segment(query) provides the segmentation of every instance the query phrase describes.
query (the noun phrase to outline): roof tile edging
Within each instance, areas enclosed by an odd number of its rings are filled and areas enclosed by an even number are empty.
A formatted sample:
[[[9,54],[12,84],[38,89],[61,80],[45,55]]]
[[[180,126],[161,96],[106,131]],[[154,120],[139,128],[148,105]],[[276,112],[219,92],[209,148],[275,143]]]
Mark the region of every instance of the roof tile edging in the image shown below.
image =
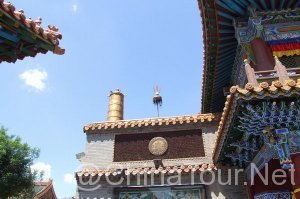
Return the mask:
[[[235,104],[238,99],[250,100],[251,99],[261,99],[265,97],[273,97],[284,96],[288,97],[292,94],[296,94],[300,95],[300,79],[295,80],[289,79],[283,85],[280,81],[275,81],[270,85],[266,82],[261,82],[257,88],[253,84],[249,83],[246,84],[245,88],[241,88],[237,86],[232,86],[230,90],[230,95],[228,95],[226,100],[221,119],[218,129],[218,133],[216,141],[215,148],[213,152],[213,159],[215,163],[219,157],[220,152],[223,145],[222,141],[222,137],[224,137],[227,132],[224,132],[225,124],[226,124],[228,128],[231,124],[227,124],[227,120],[233,100],[235,100]],[[227,127],[225,131],[229,130]]]
[[[26,18],[26,17],[23,10],[20,10],[16,11],[16,9],[14,5],[9,2],[4,2],[4,0],[0,0],[0,9],[3,9],[3,11],[16,20],[28,28],[34,33],[38,35],[49,42],[54,45],[54,51],[52,51],[56,54],[64,54],[65,50],[59,47],[59,40],[62,39],[62,34],[58,32],[58,28],[56,26],[52,25],[48,25],[48,29],[45,29],[41,27],[42,20],[43,19],[39,18],[35,21],[34,21],[30,18]]]
[[[147,174],[149,175],[153,173],[156,174],[161,174],[159,173],[166,174],[171,174],[176,173],[180,174],[186,172],[184,173],[194,172],[201,171],[199,172],[206,171],[210,171],[217,170],[217,168],[214,164],[204,163],[203,164],[195,165],[185,165],[162,167],[157,168],[151,167],[126,169],[121,170],[121,169],[100,170],[86,168],[81,171],[75,173],[76,177],[83,177],[94,176],[98,175],[99,177],[104,176],[108,177],[109,176],[115,176],[120,175],[124,172],[125,176],[141,174],[139,175]]]
[[[97,122],[89,124],[84,126],[83,131],[86,133],[91,132],[97,130],[108,131],[114,129],[121,129],[138,128],[145,127],[164,126],[177,125],[199,123],[218,121],[220,118],[219,114],[214,114],[208,113],[210,114],[199,114],[187,116],[177,116],[173,117],[155,118],[138,119],[128,120],[111,121],[103,122]]]

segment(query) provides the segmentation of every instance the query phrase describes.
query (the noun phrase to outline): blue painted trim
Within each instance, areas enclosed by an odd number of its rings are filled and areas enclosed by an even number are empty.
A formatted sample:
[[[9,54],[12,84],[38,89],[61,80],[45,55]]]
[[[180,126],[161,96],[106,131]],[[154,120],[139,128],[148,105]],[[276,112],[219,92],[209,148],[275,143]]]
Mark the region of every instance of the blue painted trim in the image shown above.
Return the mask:
[[[233,36],[225,36],[227,37],[222,37],[218,40],[222,41],[226,40],[235,39],[235,37]]]
[[[216,84],[218,85],[213,87],[215,88],[215,89],[217,93],[218,89],[219,91],[222,90],[223,90],[224,84],[229,83],[229,80],[224,81],[222,83],[223,85]],[[229,79],[230,77],[231,76],[227,76],[225,77]],[[232,72],[231,70],[230,72]]]
[[[275,40],[269,41],[267,42],[271,45],[282,44],[292,43],[296,43],[300,42],[300,37],[296,37],[298,38],[292,38],[281,40]]]
[[[249,4],[247,1],[236,0],[246,8],[250,5]]]
[[[248,0],[252,5],[260,11],[262,11],[262,8],[254,1],[256,0]]]
[[[219,63],[217,68],[221,68],[218,66],[223,66],[227,64],[232,62],[232,60],[233,56],[228,56],[229,58],[222,59],[218,59],[218,62],[221,62]]]
[[[240,6],[243,10],[247,8],[248,5],[246,5],[248,4],[243,1],[238,0],[234,0],[236,4]]]
[[[233,62],[227,62],[226,65],[219,65],[218,69],[217,67],[216,69],[218,76],[220,76],[218,80],[218,81],[223,79],[221,77],[221,76],[225,76],[230,74],[227,74],[229,69],[231,69],[231,67],[229,66],[233,65]]]
[[[239,14],[239,13],[234,10],[230,7],[226,6],[228,5],[224,3],[220,0],[216,0],[216,3],[220,6],[232,12],[232,13]]]
[[[226,30],[228,29],[224,30],[226,29],[222,29],[218,31],[221,33],[235,33],[235,31],[233,30]]]
[[[230,59],[231,60],[235,59],[232,57],[235,56],[235,50],[231,50],[233,51],[230,51],[229,55],[228,53],[227,56],[218,56],[218,60],[222,61],[223,62],[224,62]]]
[[[213,87],[216,88],[216,90],[215,88],[216,92],[213,91],[214,95],[218,95],[218,90],[219,92],[223,91],[223,88],[226,84],[228,85],[230,85],[226,83],[230,83],[229,78],[230,80],[231,75],[230,74],[232,71],[229,71],[229,75],[227,73],[226,76],[223,77],[228,79],[224,79],[224,81],[220,82],[224,85],[216,84],[219,82],[215,82],[214,85],[217,85]],[[215,99],[218,100],[222,100],[220,99]]]
[[[260,0],[260,2],[265,10],[268,10],[267,6],[265,2],[265,0]]]
[[[231,47],[226,49],[225,47],[225,50],[221,49],[218,51],[217,55],[220,59],[221,58],[225,56],[228,56],[232,54],[236,51],[236,46],[229,46]]]
[[[283,8],[283,7],[285,0],[281,0],[279,6],[279,10],[282,10]]]
[[[236,41],[233,41],[229,43],[228,42],[218,45],[222,47],[230,46],[236,44]]]
[[[222,86],[218,86],[220,85],[213,87],[216,88],[216,91],[220,90],[219,91],[221,90],[222,92],[224,85],[225,84],[230,82],[227,80],[228,81],[224,81]],[[226,77],[229,79],[231,77]],[[214,93],[215,93],[215,92],[214,91]],[[219,98],[219,100],[220,100],[220,99]]]
[[[232,23],[221,21],[219,21],[218,24],[221,25],[228,26],[232,27],[234,25]]]
[[[280,193],[288,195],[290,195],[286,197],[290,197],[288,198],[292,197],[291,192],[290,190],[281,190],[277,191],[273,191],[265,192],[257,193],[254,195],[254,199],[263,198],[275,198],[275,194],[281,195],[280,194]],[[259,168],[257,169],[261,169],[265,167],[264,165],[262,168]],[[256,171],[254,176],[258,175],[257,174]],[[280,197],[281,198],[283,195],[280,196]],[[250,179],[249,182],[251,179],[250,177]]]
[[[220,79],[216,80],[218,81],[222,80],[226,81],[226,77],[229,76],[231,76],[231,74],[232,76],[231,71],[233,69],[226,67],[224,64],[223,67],[217,68],[215,74],[215,75],[219,77]],[[220,85],[218,82],[215,87],[216,88],[222,88],[217,86],[219,85],[223,87],[224,87],[224,85]],[[229,64],[233,65],[233,62],[229,63],[228,62],[228,66]],[[222,77],[224,77],[224,78],[220,78]]]
[[[231,59],[220,60],[220,59],[218,60],[222,63],[219,65],[224,65],[222,66],[233,63],[235,61],[233,60],[232,59],[234,56],[229,56]],[[220,71],[222,71],[221,69]],[[217,66],[217,68],[218,68],[218,67]]]
[[[231,20],[235,19],[234,18],[233,16],[226,13],[220,12],[222,11],[217,11],[217,13],[221,16],[222,16]]]
[[[218,56],[218,60],[226,60],[228,56],[229,57],[231,58],[229,59],[233,59],[233,54],[235,54],[235,50],[231,50],[227,52],[230,52],[228,53],[224,55],[223,56],[224,53],[222,55],[222,56]]]
[[[216,76],[217,74],[220,79],[219,79],[216,81],[224,80],[226,79],[222,78],[220,77],[225,77],[227,75],[231,75],[230,72],[231,68],[230,65],[233,65],[233,62],[230,62],[229,64],[229,62],[225,65],[219,65],[219,66],[216,70]],[[224,86],[223,84],[222,86]]]
[[[224,50],[226,52],[233,49],[236,49],[236,45],[231,45],[233,46],[227,46],[231,48],[223,48],[218,51],[219,52],[224,53]]]
[[[216,80],[216,81],[214,85],[216,85],[213,87],[217,89],[216,90],[222,89],[224,87],[224,83],[225,84],[230,82],[230,80],[232,69],[230,68],[228,68],[228,72],[226,71],[227,72],[222,74],[224,75],[220,77],[221,81],[218,80],[220,79]]]
[[[218,67],[216,69],[218,76],[221,75],[223,75],[219,73],[223,73],[226,74],[226,71],[231,68],[230,65],[234,65],[233,64],[232,60],[227,60],[227,61],[221,64],[218,64]]]
[[[223,66],[222,68],[218,68],[219,70],[219,72],[217,72],[219,76],[219,78],[215,80],[219,82],[217,83],[216,85],[218,85],[222,86],[222,87],[225,85],[221,85],[218,83],[220,82],[221,83],[225,82],[227,81],[227,77],[230,76],[231,76],[232,69],[231,65],[232,66],[234,62],[230,62],[232,63],[228,63],[227,65],[221,65]]]
[[[221,77],[217,79],[219,80],[215,80],[219,82],[215,82],[216,87],[215,85],[214,88],[217,88],[222,89],[224,87],[224,83],[228,83],[227,82],[229,83],[231,75],[232,69],[230,68],[229,67],[228,72],[225,73],[221,73],[224,75]],[[219,81],[220,80],[222,81]]]
[[[233,71],[229,70],[227,74],[223,73],[222,72],[223,76],[221,76],[222,78],[222,82],[221,80],[219,84],[218,80],[215,79],[214,84],[214,88],[216,89],[212,90],[212,93],[216,94],[218,91],[223,90],[224,84],[229,83],[230,79],[230,75],[231,77],[230,73]],[[216,100],[218,100],[217,98]]]
[[[240,8],[234,1],[230,0],[223,0],[227,5],[228,7],[232,8],[241,15],[245,15],[245,11],[244,13],[243,9]]]
[[[6,39],[15,43],[19,42],[20,41],[20,37],[19,39],[18,35],[13,35],[9,33],[6,31],[5,30],[3,27],[0,27],[0,37],[2,37]]]
[[[230,50],[226,52],[221,54],[222,55],[217,56],[220,58],[218,59],[223,59],[221,58],[226,57],[231,54],[234,53],[235,49],[231,50]]]
[[[235,44],[235,42],[231,42],[231,45],[228,45],[224,46],[217,51],[219,52],[226,53],[231,50],[236,50],[237,45],[237,41]],[[223,52],[224,51],[226,52]],[[221,57],[221,54],[220,55]]]
[[[275,0],[271,0],[271,6],[273,12],[275,9]]]

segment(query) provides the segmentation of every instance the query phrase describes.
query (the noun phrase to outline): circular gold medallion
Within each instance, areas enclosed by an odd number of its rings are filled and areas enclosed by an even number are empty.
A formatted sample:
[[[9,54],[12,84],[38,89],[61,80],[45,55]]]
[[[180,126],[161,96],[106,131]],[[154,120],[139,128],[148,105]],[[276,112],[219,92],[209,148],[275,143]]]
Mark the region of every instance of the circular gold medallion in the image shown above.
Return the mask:
[[[149,142],[149,146],[148,147],[150,152],[154,155],[158,156],[162,155],[166,152],[168,148],[168,144],[166,140],[167,139],[165,139],[161,137],[156,137],[150,140],[152,141]]]

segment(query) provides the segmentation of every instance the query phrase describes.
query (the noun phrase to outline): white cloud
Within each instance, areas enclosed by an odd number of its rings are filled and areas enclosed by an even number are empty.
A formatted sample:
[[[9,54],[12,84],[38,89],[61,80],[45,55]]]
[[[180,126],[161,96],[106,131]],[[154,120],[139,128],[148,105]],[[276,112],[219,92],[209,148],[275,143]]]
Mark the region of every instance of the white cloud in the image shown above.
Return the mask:
[[[72,8],[73,12],[77,12],[78,8],[78,5],[76,3],[72,5]]]
[[[38,162],[31,166],[31,170],[33,171],[37,171],[39,173],[43,172],[43,179],[44,181],[48,181],[51,177],[51,166],[52,165],[48,164],[42,162]]]
[[[73,174],[68,173],[64,175],[64,182],[70,184],[75,184],[76,182],[75,178]]]
[[[44,81],[46,80],[48,75],[46,71],[44,71],[37,69],[29,69],[31,70],[24,71],[21,75],[20,73],[20,77],[25,83],[25,84],[39,91],[43,91],[45,88],[45,83]]]

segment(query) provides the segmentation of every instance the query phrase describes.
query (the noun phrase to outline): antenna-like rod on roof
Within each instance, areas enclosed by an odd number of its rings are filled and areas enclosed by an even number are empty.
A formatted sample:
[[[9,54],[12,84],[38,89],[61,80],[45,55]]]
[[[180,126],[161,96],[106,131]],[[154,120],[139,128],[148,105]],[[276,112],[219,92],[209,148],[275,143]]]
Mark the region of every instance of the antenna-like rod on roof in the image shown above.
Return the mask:
[[[156,85],[154,91],[155,89],[155,94],[153,98],[153,104],[156,105],[157,109],[157,114],[159,118],[159,107],[162,106],[162,97],[160,96],[160,92],[158,86],[159,85]]]

